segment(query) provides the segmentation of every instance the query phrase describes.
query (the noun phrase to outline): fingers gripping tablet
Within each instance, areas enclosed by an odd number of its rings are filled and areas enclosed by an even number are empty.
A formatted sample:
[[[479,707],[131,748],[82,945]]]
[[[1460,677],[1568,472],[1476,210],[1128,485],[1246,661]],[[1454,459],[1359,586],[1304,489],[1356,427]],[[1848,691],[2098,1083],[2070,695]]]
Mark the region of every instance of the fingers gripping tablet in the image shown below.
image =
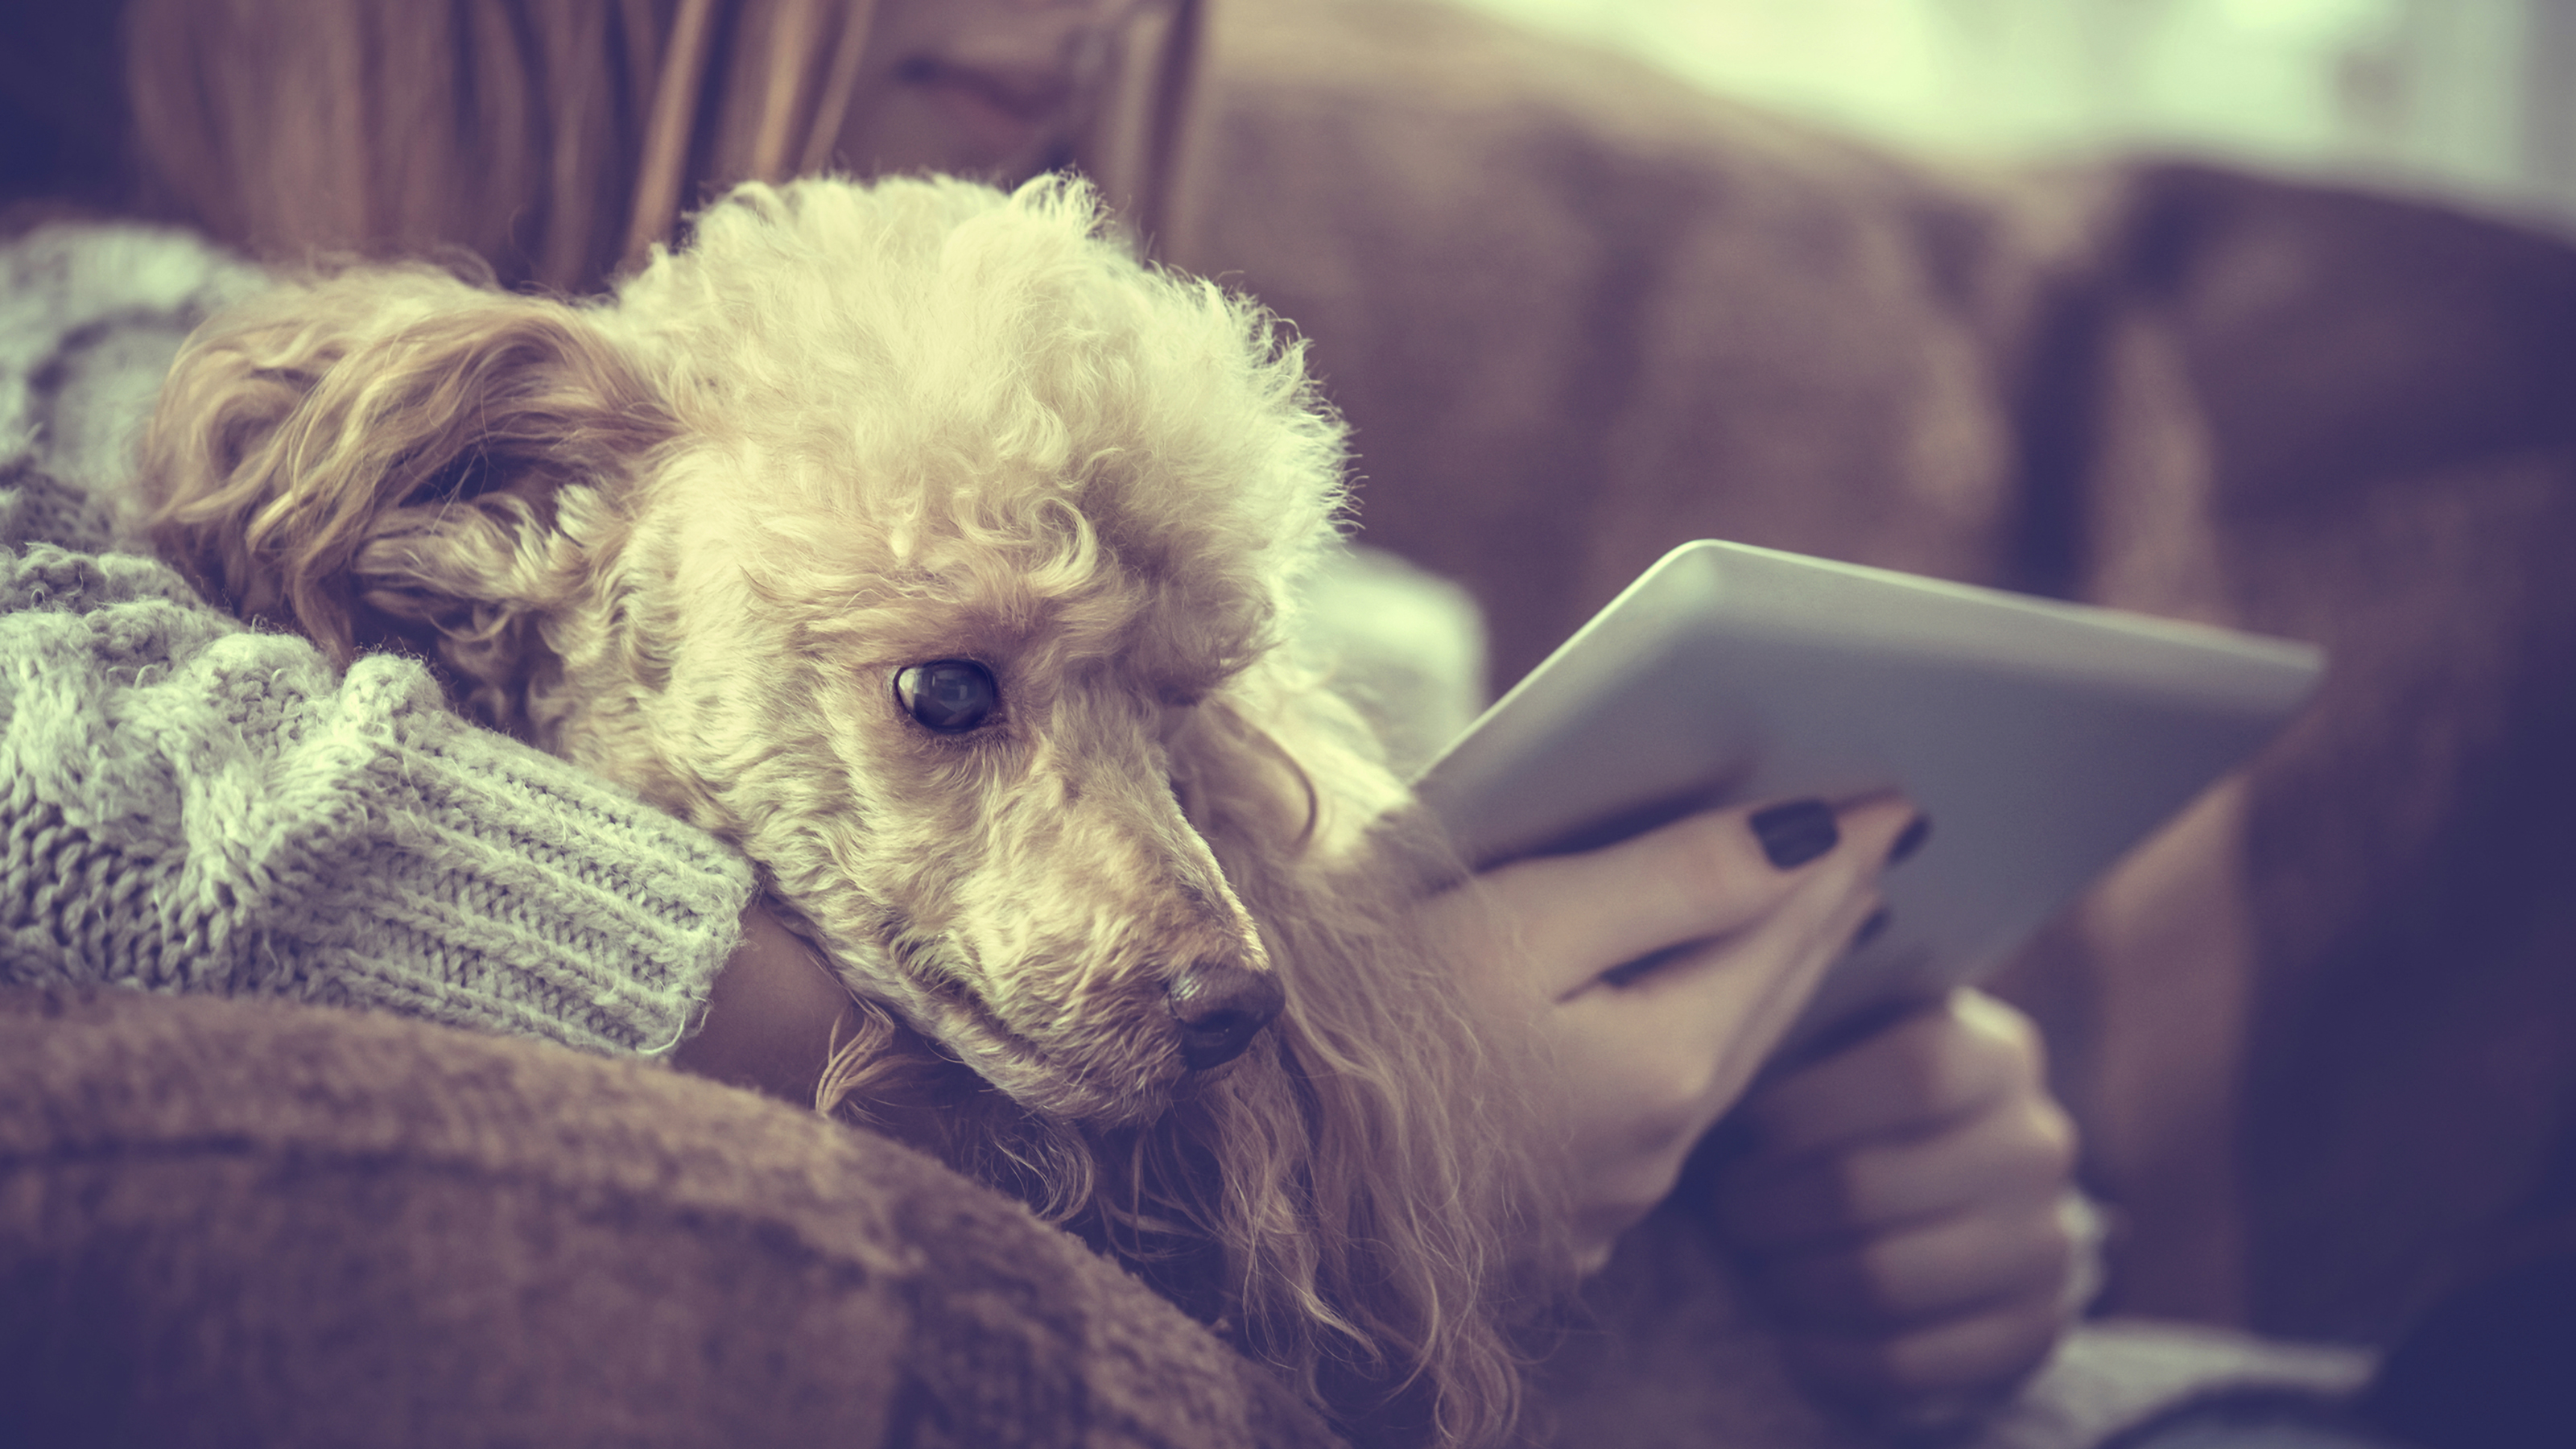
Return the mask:
[[[1688,543],[1658,562],[1460,736],[1416,781],[1416,791],[1475,865],[1597,847],[1697,810],[1768,798],[1849,799],[1894,788],[1938,824],[1912,864],[1886,878],[1887,922],[1828,976],[1793,1039],[1891,999],[1928,995],[1995,967],[2091,880],[2274,734],[2310,694],[2323,670],[2322,652],[2304,644],[2029,597],[1729,543]]]

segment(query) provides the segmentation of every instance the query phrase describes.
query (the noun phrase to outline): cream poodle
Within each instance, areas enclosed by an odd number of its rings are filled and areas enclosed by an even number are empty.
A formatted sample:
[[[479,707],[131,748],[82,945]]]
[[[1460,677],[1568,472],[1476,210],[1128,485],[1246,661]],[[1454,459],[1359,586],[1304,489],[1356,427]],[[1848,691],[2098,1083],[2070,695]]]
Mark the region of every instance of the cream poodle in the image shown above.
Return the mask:
[[[429,265],[350,267],[292,282],[208,324],[178,361],[145,447],[156,542],[213,599],[309,636],[337,656],[394,645],[434,661],[460,711],[606,776],[739,845],[857,1000],[860,1025],[828,1073],[825,1104],[910,1136],[1123,1257],[1349,1423],[1417,1421],[1461,1442],[1495,1437],[1511,1415],[1515,1363],[1499,1306],[1531,1221],[1522,1130],[1450,972],[1407,938],[1404,908],[1443,868],[1406,823],[1405,796],[1348,710],[1280,646],[1303,576],[1338,542],[1343,440],[1291,341],[1251,302],[1135,262],[1081,183],[1047,178],[1010,195],[948,179],[745,185],[696,219],[694,235],[594,305],[505,293]]]

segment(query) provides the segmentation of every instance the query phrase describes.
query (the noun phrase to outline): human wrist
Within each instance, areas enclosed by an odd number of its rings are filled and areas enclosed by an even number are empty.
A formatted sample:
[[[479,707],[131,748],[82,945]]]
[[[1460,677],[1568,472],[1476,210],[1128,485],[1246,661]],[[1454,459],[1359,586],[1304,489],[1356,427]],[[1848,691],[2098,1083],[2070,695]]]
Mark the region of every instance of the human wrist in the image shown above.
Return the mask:
[[[741,936],[715,981],[698,1029],[672,1053],[672,1063],[680,1069],[804,1106],[814,1106],[816,1085],[832,1053],[838,1026],[852,999],[812,947],[792,933],[761,897],[754,897],[741,914]]]

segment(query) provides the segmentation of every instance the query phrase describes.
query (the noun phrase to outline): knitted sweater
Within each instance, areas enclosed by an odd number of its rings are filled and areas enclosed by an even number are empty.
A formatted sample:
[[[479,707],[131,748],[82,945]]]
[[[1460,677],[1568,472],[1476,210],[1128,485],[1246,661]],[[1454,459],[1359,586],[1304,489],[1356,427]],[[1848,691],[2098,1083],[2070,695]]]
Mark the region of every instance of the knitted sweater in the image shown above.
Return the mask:
[[[377,654],[337,672],[303,639],[250,629],[198,600],[174,571],[116,546],[108,508],[37,467],[45,438],[11,440],[8,424],[55,424],[54,441],[80,441],[94,454],[122,428],[80,415],[131,407],[134,365],[150,366],[141,398],[204,300],[184,287],[134,285],[117,272],[26,266],[32,238],[0,251],[0,415],[0,513],[0,982],[93,981],[155,989],[267,995],[368,1008],[609,1052],[662,1052],[684,1036],[733,944],[754,873],[737,852],[563,763],[459,719],[417,661]],[[103,369],[66,365],[69,354],[137,361]],[[88,374],[96,386],[109,405],[70,395]]]

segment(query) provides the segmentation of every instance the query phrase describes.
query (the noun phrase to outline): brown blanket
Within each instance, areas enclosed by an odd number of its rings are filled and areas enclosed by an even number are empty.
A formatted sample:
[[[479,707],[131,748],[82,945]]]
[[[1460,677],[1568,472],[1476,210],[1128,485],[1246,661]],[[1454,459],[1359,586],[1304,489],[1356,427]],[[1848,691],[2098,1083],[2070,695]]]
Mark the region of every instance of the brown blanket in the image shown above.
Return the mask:
[[[1337,1442],[1280,1383],[1060,1232],[902,1147],[766,1100],[646,1066],[376,1015],[263,1002],[113,991],[84,996],[0,990],[0,1445],[50,1446],[643,1445],[1322,1449]],[[1538,1380],[1533,1419],[1565,1445],[1851,1449],[1868,1442],[1800,1397],[1698,1226],[1667,1212],[1632,1237]],[[2182,1396],[2233,1383],[2331,1394],[2354,1382],[2356,1362],[2210,1336],[2137,1328],[2086,1330],[2013,1408],[1961,1449],[2081,1449]]]
[[[1317,1448],[1339,1443],[1284,1386],[1066,1235],[906,1149],[754,1096],[650,1067],[383,1017],[267,1003],[112,992],[72,998],[0,990],[0,1443],[57,1446],[549,1445],[922,1446],[1084,1445],[1102,1449]]]

